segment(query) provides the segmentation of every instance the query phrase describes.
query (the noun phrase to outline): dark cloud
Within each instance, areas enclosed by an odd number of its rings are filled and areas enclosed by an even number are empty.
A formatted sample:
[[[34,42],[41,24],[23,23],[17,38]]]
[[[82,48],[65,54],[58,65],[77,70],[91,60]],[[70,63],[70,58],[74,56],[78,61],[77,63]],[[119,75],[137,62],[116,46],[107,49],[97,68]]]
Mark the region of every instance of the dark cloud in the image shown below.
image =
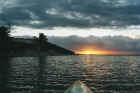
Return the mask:
[[[139,13],[140,5],[140,1],[138,0],[111,0],[6,0],[6,5],[3,0],[0,1],[0,3],[4,5],[0,7],[0,22],[1,24],[5,22],[5,18],[9,22],[15,25],[20,25],[39,28],[48,27],[65,26],[78,27],[114,27],[112,26],[123,27],[133,25],[140,25],[140,11]],[[35,24],[31,21],[37,21],[40,23]]]
[[[70,36],[68,37],[49,37],[49,41],[61,46],[67,48],[67,49],[76,50],[82,49],[82,48],[87,46],[94,49],[105,50],[121,51],[132,52],[136,54],[140,54],[139,51],[140,53],[140,39],[133,39],[128,37],[118,36],[112,37],[108,36],[104,37],[98,37],[92,36],[86,37]]]

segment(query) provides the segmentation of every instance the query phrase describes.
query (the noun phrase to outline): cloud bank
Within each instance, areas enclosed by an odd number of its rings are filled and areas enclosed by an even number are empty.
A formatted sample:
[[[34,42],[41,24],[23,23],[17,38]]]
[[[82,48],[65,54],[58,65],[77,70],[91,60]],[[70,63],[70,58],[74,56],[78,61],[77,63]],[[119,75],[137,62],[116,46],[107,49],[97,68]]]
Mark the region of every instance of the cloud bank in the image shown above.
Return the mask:
[[[90,27],[108,27],[110,28],[115,27],[119,28],[120,27],[126,27],[132,25],[140,25],[140,11],[139,13],[140,5],[140,1],[138,0],[0,0],[0,24],[6,24],[6,20],[7,21],[12,24],[18,26],[26,26],[36,28],[57,27],[59,26],[64,27],[76,27],[81,28],[81,27],[85,28]]]
[[[87,47],[97,50],[102,50],[115,51],[130,52],[133,54],[140,54],[140,39],[134,39],[127,37],[118,36],[112,37],[108,36],[104,37],[98,37],[92,36],[86,37],[70,36],[68,37],[49,37],[49,41],[56,44],[68,49],[75,50],[79,50],[84,48]]]

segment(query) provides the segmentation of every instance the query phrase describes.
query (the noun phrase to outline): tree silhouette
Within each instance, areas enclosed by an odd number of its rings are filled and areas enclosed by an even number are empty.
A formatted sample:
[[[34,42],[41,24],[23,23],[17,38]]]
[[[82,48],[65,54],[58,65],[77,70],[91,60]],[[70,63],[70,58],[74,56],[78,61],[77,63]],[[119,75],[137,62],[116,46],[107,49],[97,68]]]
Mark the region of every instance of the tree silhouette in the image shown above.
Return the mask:
[[[10,34],[10,29],[8,27],[2,26],[0,28],[0,51],[1,53],[0,54],[3,55],[7,55],[6,52],[7,54],[10,50],[11,44],[11,40],[10,36],[9,32]]]
[[[47,36],[42,33],[39,33],[38,42],[39,40],[39,50],[40,52],[46,48],[46,46],[45,46],[48,41],[48,40]]]
[[[43,43],[48,41],[47,36],[42,33],[39,33],[39,40],[42,44]]]
[[[8,28],[3,26],[1,26],[0,29],[0,40],[8,40],[10,36],[9,35],[10,32]]]

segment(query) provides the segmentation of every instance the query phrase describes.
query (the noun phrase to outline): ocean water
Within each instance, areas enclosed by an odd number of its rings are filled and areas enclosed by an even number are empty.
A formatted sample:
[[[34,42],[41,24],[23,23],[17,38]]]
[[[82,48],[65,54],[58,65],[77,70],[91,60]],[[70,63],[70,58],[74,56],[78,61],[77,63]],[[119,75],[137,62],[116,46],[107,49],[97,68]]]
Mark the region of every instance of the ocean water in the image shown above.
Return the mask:
[[[105,56],[85,55],[79,55],[74,56],[59,56],[37,57],[13,57],[15,58],[1,57],[0,60],[0,93],[64,93],[65,90],[72,85],[72,83],[78,80],[80,80],[88,86],[93,92],[94,93],[140,93],[140,57],[138,56]]]

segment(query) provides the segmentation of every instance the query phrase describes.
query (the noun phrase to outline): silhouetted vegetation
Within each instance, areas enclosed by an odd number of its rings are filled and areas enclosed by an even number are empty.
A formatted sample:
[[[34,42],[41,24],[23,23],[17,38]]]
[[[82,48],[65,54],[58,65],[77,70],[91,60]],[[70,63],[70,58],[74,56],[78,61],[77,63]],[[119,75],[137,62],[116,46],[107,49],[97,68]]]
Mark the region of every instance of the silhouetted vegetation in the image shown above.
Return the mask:
[[[8,56],[6,55],[15,56],[32,56],[49,55],[57,55],[62,54],[66,55],[65,54],[69,55],[70,54],[74,54],[73,52],[66,49],[60,47],[56,45],[49,43],[48,40],[47,36],[42,33],[39,33],[39,37],[33,37],[32,39],[18,38],[10,37],[10,27],[1,26],[0,29],[0,56]]]
[[[43,33],[39,33],[38,41],[39,45],[39,50],[40,52],[44,50],[44,49],[48,47],[45,46],[48,41],[47,35],[46,37]]]
[[[38,38],[40,43],[44,43],[48,42],[48,40],[47,35],[46,37],[43,33],[39,33],[39,38]]]
[[[1,50],[0,56],[4,56],[8,54],[10,52],[12,44],[10,35],[9,32],[10,34],[10,29],[8,27],[2,26],[0,28],[0,52]]]
[[[9,35],[10,31],[7,27],[3,26],[1,26],[0,29],[0,39],[3,40],[1,39],[5,40],[9,39]]]
[[[8,72],[9,67],[9,63],[10,57],[9,56],[11,49],[12,43],[10,35],[10,28],[9,27],[1,26],[0,29],[0,92],[5,93],[9,93],[9,90],[7,85],[8,81],[8,77],[9,73],[8,74],[9,70]]]

